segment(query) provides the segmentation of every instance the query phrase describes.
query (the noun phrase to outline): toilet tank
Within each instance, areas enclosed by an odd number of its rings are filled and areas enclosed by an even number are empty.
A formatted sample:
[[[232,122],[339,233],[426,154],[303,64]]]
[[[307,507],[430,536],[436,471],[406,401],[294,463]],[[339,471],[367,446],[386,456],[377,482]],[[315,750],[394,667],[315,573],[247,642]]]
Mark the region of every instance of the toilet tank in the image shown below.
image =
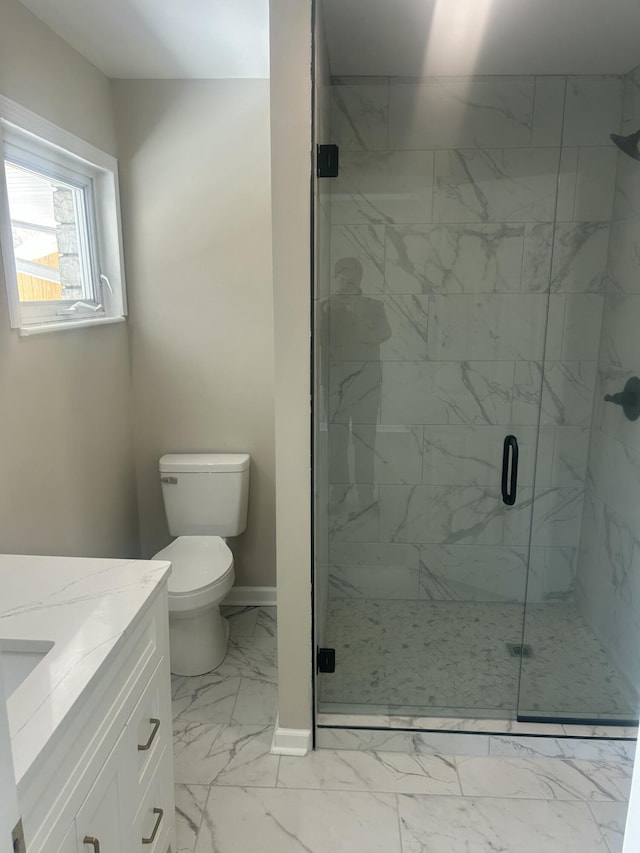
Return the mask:
[[[165,510],[171,536],[196,535],[216,535],[226,537],[237,536],[245,530],[248,504],[250,455],[241,453],[207,453],[203,454],[167,454],[160,459],[159,467]]]

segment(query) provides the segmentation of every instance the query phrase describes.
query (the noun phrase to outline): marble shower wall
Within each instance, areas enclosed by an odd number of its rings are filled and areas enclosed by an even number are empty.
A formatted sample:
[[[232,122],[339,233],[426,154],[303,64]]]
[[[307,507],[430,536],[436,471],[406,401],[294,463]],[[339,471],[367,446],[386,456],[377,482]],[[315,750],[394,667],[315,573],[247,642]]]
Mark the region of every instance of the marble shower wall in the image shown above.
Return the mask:
[[[330,576],[332,597],[523,601],[525,588],[528,537],[531,518],[539,405],[542,401],[529,599],[540,602],[572,591],[580,532],[617,157],[607,134],[621,122],[622,80],[618,77],[467,78],[339,80],[332,87],[332,139],[341,146],[341,176],[331,183],[331,296],[328,317],[330,345]],[[509,509],[501,502],[500,481],[503,437],[512,432],[518,435],[521,452],[518,503]]]
[[[575,598],[583,614],[618,665],[636,687],[640,687],[640,515],[640,422],[627,421],[620,407],[604,402],[604,395],[621,391],[628,378],[640,374],[640,163],[619,153],[608,265],[608,284],[605,299],[585,502]],[[626,135],[640,126],[640,72],[639,68],[625,78],[623,118],[620,132]]]

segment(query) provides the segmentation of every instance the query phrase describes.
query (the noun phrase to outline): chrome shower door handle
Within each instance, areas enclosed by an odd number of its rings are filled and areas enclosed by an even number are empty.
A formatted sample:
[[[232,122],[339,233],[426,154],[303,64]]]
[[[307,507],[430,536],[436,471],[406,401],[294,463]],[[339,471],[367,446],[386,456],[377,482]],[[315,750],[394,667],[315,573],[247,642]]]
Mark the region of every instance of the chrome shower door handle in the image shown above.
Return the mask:
[[[503,451],[502,474],[502,494],[503,502],[510,507],[516,503],[517,487],[518,461],[519,456],[518,443],[515,435],[509,435],[504,438]]]

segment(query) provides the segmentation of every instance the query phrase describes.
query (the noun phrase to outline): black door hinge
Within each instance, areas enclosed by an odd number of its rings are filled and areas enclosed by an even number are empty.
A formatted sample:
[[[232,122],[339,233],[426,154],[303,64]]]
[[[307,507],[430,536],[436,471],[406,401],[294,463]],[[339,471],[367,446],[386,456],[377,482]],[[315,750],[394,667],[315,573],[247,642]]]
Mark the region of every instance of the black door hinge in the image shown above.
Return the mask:
[[[317,174],[318,178],[329,178],[338,177],[339,171],[339,149],[337,145],[329,144],[317,145]]]
[[[322,673],[331,673],[335,672],[335,649],[331,648],[317,648],[317,672]]]

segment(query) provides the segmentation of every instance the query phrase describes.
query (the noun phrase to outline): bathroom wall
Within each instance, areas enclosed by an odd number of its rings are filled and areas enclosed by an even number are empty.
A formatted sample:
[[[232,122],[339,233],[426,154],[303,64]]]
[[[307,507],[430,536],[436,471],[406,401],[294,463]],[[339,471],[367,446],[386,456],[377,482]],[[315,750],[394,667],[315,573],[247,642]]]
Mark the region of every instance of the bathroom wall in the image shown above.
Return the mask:
[[[276,524],[277,544],[279,727],[310,731],[312,716],[311,520],[311,444],[310,373],[311,358],[310,295],[312,262],[309,237],[311,230],[309,195],[312,157],[312,52],[311,48],[312,0],[270,0],[271,116],[274,334],[275,348]]]
[[[270,204],[269,80],[233,80],[197,81],[112,81],[120,163],[125,255],[129,283],[134,422],[142,552],[146,558],[169,542],[158,472],[158,458],[166,452],[239,451],[251,453],[252,461],[248,527],[235,544],[237,585],[275,586],[274,480],[273,325]]]
[[[130,370],[126,324],[46,334],[22,339],[10,329],[3,276],[0,265],[0,467],[3,476],[0,494],[0,549],[4,552],[41,553],[76,556],[135,557],[139,555],[135,476],[129,404]],[[115,139],[109,80],[15,0],[4,0],[0,5],[0,93],[114,155]]]
[[[524,600],[540,392],[543,385],[529,601],[567,596],[572,588],[580,529],[616,161],[607,133],[619,124],[623,84],[619,77],[334,80],[332,126],[334,141],[341,145],[342,176],[333,183],[331,226],[333,289],[331,320],[331,596],[341,597],[486,600]],[[508,432],[517,433],[521,451],[518,504],[506,510],[500,498],[501,443]]]
[[[613,217],[608,262],[608,280],[605,301],[588,467],[588,475],[576,589],[576,600],[587,620],[595,630],[614,660],[636,686],[640,685],[640,540],[638,529],[638,507],[640,503],[640,422],[627,421],[620,407],[604,402],[604,395],[620,392],[628,378],[640,375],[640,347],[638,341],[640,325],[640,164],[620,153],[618,157]],[[621,125],[611,125],[611,130],[629,134],[640,126],[640,66],[625,78],[623,118]]]

